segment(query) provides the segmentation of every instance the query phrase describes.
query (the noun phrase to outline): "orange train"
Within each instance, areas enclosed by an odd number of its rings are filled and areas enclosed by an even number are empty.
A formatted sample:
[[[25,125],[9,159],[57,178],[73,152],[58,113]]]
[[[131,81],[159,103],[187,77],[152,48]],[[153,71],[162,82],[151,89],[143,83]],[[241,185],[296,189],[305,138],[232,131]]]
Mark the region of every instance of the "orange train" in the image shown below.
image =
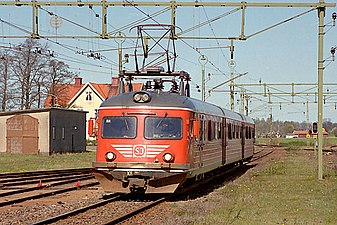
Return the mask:
[[[97,153],[95,162],[93,162],[94,174],[106,192],[126,193],[131,192],[154,193],[172,193],[181,185],[190,180],[197,180],[209,172],[228,165],[240,164],[251,159],[253,155],[255,126],[252,119],[244,115],[227,110],[215,105],[185,96],[177,91],[164,91],[161,85],[150,86],[148,82],[146,90],[123,93],[105,100],[100,106],[97,120]],[[92,122],[88,124],[90,132],[92,132],[93,124]]]

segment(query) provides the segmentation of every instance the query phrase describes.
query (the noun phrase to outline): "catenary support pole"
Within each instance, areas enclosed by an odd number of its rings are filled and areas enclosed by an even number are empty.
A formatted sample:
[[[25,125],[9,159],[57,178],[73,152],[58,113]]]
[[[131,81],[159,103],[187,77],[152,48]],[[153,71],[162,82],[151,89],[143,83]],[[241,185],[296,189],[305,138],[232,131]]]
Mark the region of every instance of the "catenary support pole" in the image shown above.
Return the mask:
[[[318,179],[321,180],[323,179],[323,145],[322,120],[323,118],[323,69],[324,71],[323,65],[324,61],[323,57],[324,39],[324,27],[325,7],[323,6],[320,7],[318,7],[319,26],[318,29]],[[320,0],[319,3],[324,4],[324,0]]]

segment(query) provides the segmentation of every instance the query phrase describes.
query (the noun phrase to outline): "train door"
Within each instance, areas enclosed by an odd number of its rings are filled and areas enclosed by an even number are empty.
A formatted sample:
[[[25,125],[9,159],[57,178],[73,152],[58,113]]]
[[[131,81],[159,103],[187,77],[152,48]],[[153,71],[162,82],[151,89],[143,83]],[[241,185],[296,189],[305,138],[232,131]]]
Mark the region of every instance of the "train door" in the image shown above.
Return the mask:
[[[244,156],[245,148],[245,131],[244,133],[245,129],[245,125],[243,121],[241,124],[241,128],[240,130],[241,134],[241,138],[242,154],[242,159],[244,159],[245,155]]]
[[[188,148],[188,156],[189,162],[190,162],[192,167],[194,167],[195,163],[194,156],[196,153],[195,154],[195,149],[198,149],[197,144],[198,144],[199,134],[199,123],[198,118],[194,115],[192,119],[190,120],[189,125],[189,129]]]
[[[205,120],[201,117],[200,116],[199,125],[199,134],[197,146],[198,146],[199,162],[199,167],[202,167],[203,165],[203,159],[202,157],[205,144]]]
[[[226,162],[226,154],[227,138],[227,131],[226,120],[227,119],[223,118],[221,123],[222,135],[222,162],[223,166]]]

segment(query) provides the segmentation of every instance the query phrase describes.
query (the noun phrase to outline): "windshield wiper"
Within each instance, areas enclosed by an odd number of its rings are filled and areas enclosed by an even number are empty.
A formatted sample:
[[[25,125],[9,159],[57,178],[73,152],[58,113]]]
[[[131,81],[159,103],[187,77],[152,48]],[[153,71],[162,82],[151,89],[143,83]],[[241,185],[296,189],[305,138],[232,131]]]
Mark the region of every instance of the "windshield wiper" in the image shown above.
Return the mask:
[[[158,128],[166,117],[167,117],[168,113],[166,112],[164,116],[159,122],[156,127],[157,128]]]
[[[122,114],[124,118],[125,125],[127,130],[129,130],[129,126],[126,118],[125,119],[125,115],[123,112]]]

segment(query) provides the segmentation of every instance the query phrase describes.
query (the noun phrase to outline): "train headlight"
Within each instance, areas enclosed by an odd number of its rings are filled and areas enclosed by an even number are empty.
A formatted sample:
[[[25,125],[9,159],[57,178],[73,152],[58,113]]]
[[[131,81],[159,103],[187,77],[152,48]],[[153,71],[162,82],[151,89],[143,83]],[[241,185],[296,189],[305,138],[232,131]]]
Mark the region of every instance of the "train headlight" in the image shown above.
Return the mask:
[[[174,156],[170,153],[165,153],[163,156],[163,160],[168,163],[170,163],[174,161]]]
[[[111,161],[115,160],[116,159],[116,155],[112,152],[107,152],[105,155],[106,160]]]
[[[150,96],[147,94],[145,94],[143,95],[141,100],[144,102],[148,102],[150,100]]]
[[[133,97],[133,101],[137,103],[146,103],[152,100],[151,99],[151,98],[149,94],[145,92],[138,92],[134,94]]]
[[[133,96],[133,100],[136,102],[139,102],[142,98],[141,94],[137,93]]]

